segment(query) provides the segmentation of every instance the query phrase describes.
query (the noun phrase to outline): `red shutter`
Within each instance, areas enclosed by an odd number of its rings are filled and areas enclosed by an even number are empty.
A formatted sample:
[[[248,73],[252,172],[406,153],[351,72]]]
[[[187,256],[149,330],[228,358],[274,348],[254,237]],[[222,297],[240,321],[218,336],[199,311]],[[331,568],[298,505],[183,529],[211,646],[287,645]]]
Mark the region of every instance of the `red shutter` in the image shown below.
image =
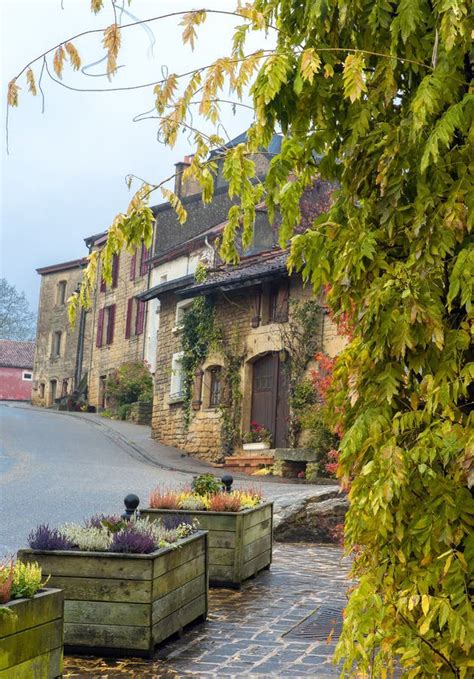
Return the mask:
[[[106,282],[104,278],[101,278],[100,287],[100,291],[102,292],[106,292]]]
[[[142,243],[141,250],[140,273],[140,275],[145,275],[148,271],[148,265],[146,262],[150,255],[151,247],[150,249],[146,248],[144,243]]]
[[[288,322],[289,302],[289,283],[290,282],[286,281],[281,284],[278,290],[277,297],[277,308],[276,310],[277,316],[275,320],[278,322]]]
[[[118,253],[113,255],[112,266],[112,288],[116,288],[118,284],[119,262],[119,257]]]
[[[107,334],[107,344],[112,344],[114,336],[114,332],[115,314],[116,306],[115,304],[108,307],[108,311]]]
[[[136,328],[136,335],[142,334],[144,329],[145,307],[145,302],[139,300],[137,303],[137,307]]]
[[[125,333],[125,337],[126,339],[130,338],[131,332],[131,325],[133,309],[134,300],[135,299],[131,298],[128,300],[127,307],[126,324]]]
[[[96,341],[96,345],[97,347],[101,347],[103,343],[103,333],[104,315],[105,309],[103,308],[99,310],[98,315],[97,334]]]
[[[130,279],[131,281],[135,280],[136,274],[136,269],[137,251],[135,250],[131,258],[130,265]]]

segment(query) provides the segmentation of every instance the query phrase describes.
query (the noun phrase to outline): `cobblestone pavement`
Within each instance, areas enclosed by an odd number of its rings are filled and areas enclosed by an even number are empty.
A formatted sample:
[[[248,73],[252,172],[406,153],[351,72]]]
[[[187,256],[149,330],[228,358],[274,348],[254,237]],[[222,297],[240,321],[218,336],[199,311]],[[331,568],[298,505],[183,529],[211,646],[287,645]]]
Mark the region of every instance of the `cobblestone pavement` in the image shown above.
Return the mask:
[[[210,589],[210,610],[207,622],[188,629],[181,639],[173,640],[158,648],[154,660],[122,660],[70,657],[65,658],[64,678],[111,678],[127,676],[140,678],[209,677],[310,677],[316,679],[328,679],[338,677],[340,672],[331,659],[335,644],[334,639],[330,642],[284,635],[321,605],[343,605],[347,586],[348,560],[342,558],[342,550],[336,546],[289,544],[275,546],[272,568],[249,580],[240,591]]]

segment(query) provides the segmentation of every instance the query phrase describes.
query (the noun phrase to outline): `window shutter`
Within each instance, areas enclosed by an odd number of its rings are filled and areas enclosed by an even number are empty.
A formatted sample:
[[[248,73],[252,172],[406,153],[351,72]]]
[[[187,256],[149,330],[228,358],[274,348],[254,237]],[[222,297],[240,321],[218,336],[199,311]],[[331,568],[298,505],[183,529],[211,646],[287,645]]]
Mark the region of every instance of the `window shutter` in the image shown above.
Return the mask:
[[[115,314],[116,306],[115,304],[108,307],[108,312],[107,335],[107,344],[112,344],[114,337],[114,332]]]
[[[101,278],[100,287],[100,291],[102,292],[106,292],[106,282],[104,278]]]
[[[145,244],[146,243],[142,242],[141,251],[140,271],[140,275],[145,275],[148,271],[148,265],[145,260],[149,259],[151,247],[150,249],[146,248]]]
[[[119,262],[119,257],[118,253],[113,255],[112,266],[112,288],[116,288],[118,284]]]
[[[137,303],[137,309],[136,326],[135,330],[137,336],[143,333],[144,326],[145,310],[145,302],[138,300]]]
[[[103,331],[104,317],[105,309],[103,308],[99,310],[98,315],[97,334],[96,341],[96,345],[97,347],[101,347],[103,343]]]
[[[276,316],[277,314],[276,321],[281,323],[289,321],[288,320],[289,294],[289,283],[286,281],[280,285],[277,295]]]
[[[130,265],[130,280],[134,282],[136,275],[136,269],[137,251],[135,250],[131,258]]]
[[[132,320],[133,308],[134,299],[130,298],[128,301],[127,306],[126,324],[125,333],[125,337],[126,339],[130,338],[131,332],[131,324]]]

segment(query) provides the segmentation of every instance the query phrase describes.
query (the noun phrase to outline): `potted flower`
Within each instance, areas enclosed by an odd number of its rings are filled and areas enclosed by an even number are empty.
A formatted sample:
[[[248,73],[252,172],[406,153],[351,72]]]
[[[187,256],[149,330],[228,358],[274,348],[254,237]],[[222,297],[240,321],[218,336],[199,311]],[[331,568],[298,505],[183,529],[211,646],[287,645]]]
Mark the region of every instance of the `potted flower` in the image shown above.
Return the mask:
[[[30,548],[19,550],[18,557],[24,564],[36,560],[50,577],[50,583],[64,589],[64,638],[66,649],[81,653],[112,653],[116,656],[127,654],[151,656],[157,644],[195,620],[206,619],[208,604],[207,533],[199,530],[196,525],[182,517],[171,516],[162,521],[153,523],[134,516],[129,522],[115,516],[96,516],[82,524],[67,524],[57,529],[42,525],[33,531],[28,538]]]
[[[149,507],[141,512],[141,517],[146,517],[151,521],[157,521],[170,514],[175,514],[192,521],[197,520],[201,528],[209,531],[209,581],[211,586],[222,587],[239,588],[244,581],[262,570],[270,567],[272,556],[273,503],[264,501],[260,492],[256,489],[236,490],[229,492],[224,492],[215,478],[214,485],[209,481],[209,475],[204,475],[195,479],[191,488],[185,488],[181,490],[156,489],[150,494]]]
[[[60,590],[44,587],[41,568],[35,563],[25,563],[9,561],[0,562],[0,677],[40,677],[50,679],[62,676],[63,648],[63,594]]]
[[[249,451],[268,450],[271,446],[271,436],[270,431],[263,426],[254,421],[250,422],[250,430],[246,432],[243,432],[241,436],[243,444],[243,449]]]

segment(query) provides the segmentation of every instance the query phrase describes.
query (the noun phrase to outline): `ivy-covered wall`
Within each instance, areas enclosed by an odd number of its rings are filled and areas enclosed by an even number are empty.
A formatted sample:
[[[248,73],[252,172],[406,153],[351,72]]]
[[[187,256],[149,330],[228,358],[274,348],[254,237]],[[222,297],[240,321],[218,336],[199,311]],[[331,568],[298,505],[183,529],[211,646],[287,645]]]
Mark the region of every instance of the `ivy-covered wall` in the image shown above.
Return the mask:
[[[154,393],[152,436],[165,444],[176,446],[203,459],[216,462],[231,453],[230,449],[236,441],[241,430],[249,428],[252,396],[252,360],[269,351],[279,351],[284,349],[284,334],[281,323],[267,323],[253,329],[251,320],[255,315],[254,303],[256,288],[248,287],[236,292],[218,293],[214,298],[212,316],[217,341],[210,342],[208,354],[203,362],[196,370],[191,401],[177,400],[170,397],[173,355],[182,350],[182,334],[175,329],[177,296],[172,292],[164,293],[160,299],[161,305]],[[222,405],[218,408],[209,407],[209,369],[214,366],[222,366]],[[323,350],[333,356],[340,351],[344,342],[326,315],[323,326]],[[291,300],[303,300],[312,297],[311,289],[303,288],[300,278],[293,277],[290,284],[290,314],[292,309]],[[189,419],[185,414],[189,407]]]

